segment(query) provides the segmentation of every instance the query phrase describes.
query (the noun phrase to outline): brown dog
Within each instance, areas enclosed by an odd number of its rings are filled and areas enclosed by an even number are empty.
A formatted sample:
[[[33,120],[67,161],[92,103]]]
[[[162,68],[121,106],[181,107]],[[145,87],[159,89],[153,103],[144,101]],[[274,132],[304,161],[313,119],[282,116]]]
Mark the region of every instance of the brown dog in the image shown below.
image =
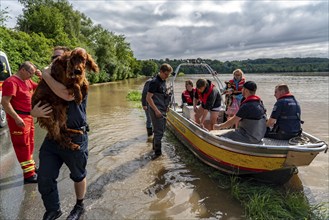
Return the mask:
[[[88,86],[89,84],[86,78],[86,70],[98,72],[98,67],[90,55],[82,48],[77,48],[71,51],[66,52],[61,56],[55,59],[51,67],[51,76],[56,80],[66,86],[70,93],[74,95],[76,104],[80,104],[88,93]],[[46,103],[50,104],[53,110],[50,114],[50,118],[38,118],[39,125],[48,131],[48,137],[56,141],[64,148],[75,150],[79,149],[79,145],[72,142],[70,135],[75,134],[83,134],[82,130],[69,129],[66,124],[67,118],[67,112],[68,102],[57,96],[49,87],[43,79],[39,83],[37,88],[32,97],[32,107],[34,107],[40,100],[42,105]]]

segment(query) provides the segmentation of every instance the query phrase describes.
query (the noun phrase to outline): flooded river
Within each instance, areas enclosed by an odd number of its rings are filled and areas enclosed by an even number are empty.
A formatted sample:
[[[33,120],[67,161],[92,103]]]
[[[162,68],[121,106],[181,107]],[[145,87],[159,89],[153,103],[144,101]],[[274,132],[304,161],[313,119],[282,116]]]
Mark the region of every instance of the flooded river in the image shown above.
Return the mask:
[[[145,118],[143,110],[134,103],[126,100],[127,92],[134,90],[141,90],[145,79],[132,79],[103,85],[91,86],[87,112],[91,130],[89,136],[88,186],[85,203],[87,211],[83,219],[198,219],[202,218],[213,219],[243,219],[244,211],[239,202],[232,198],[229,191],[219,185],[218,181],[211,177],[211,170],[197,159],[167,131],[163,140],[163,156],[153,161],[148,157],[152,148],[151,139],[147,138],[145,126]],[[246,76],[248,80],[253,80],[257,83],[259,88],[257,94],[261,96],[269,113],[275,101],[274,92],[274,86],[280,82],[284,82],[288,84],[292,92],[300,103],[302,110],[302,118],[305,122],[303,129],[329,143],[328,130],[328,74],[312,76],[306,74],[299,76],[273,74],[255,75],[251,74]],[[9,138],[8,129],[0,129],[1,160],[0,175],[0,219],[41,219],[44,212],[44,208],[36,184],[23,185],[21,170],[13,152]],[[309,166],[299,168],[299,173],[296,177],[298,184],[291,184],[291,187],[301,187],[311,203],[328,202],[329,175],[328,154],[321,153]],[[75,203],[73,184],[69,178],[69,171],[64,164],[58,179],[58,183],[63,215],[60,219],[65,219]],[[180,93],[183,89],[184,81],[189,77],[195,82],[201,75],[178,77],[177,82],[182,87],[177,89],[176,100],[180,100]],[[37,127],[36,132],[36,148],[35,157],[38,164],[38,150],[44,136],[45,132]],[[230,79],[232,75],[224,75],[219,78],[224,81]]]

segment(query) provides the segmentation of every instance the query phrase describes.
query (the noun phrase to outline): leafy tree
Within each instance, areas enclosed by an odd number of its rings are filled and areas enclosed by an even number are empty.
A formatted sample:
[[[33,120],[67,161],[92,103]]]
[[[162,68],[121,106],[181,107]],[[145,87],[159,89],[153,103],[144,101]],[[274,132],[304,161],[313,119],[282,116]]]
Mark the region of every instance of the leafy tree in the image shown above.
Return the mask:
[[[6,52],[13,72],[17,71],[20,64],[28,60],[32,62],[41,68],[49,64],[52,45],[52,40],[45,38],[42,34],[38,34],[34,33],[30,35],[24,32],[8,29],[4,27],[0,27],[0,50]]]
[[[7,10],[8,10],[8,7],[4,8],[6,9],[0,9],[0,26],[4,26],[4,23],[10,18],[12,18],[7,14],[9,14]]]
[[[19,0],[24,6],[23,14],[18,19],[17,28],[29,34],[36,33],[43,33],[45,37],[53,40],[53,46],[58,45],[64,45],[73,48],[77,46],[84,47],[93,55],[95,55],[95,59],[99,66],[102,72],[102,76],[97,80],[111,80],[124,79],[132,77],[136,77],[140,69],[131,49],[129,43],[127,43],[123,35],[116,35],[98,25],[94,25],[90,18],[79,12],[74,10],[67,0]]]
[[[158,70],[158,66],[156,62],[149,60],[145,60],[147,61],[141,61],[141,70],[143,75],[147,76],[151,76],[155,75],[155,74]]]

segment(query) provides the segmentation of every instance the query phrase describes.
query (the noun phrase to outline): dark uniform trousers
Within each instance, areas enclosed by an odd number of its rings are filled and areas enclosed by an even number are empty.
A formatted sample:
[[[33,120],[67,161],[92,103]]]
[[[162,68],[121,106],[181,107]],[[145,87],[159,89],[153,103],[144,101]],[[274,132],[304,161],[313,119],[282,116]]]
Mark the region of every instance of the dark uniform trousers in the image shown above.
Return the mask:
[[[157,118],[155,113],[153,109],[150,108],[150,114],[153,126],[154,135],[153,140],[153,149],[155,152],[155,154],[161,154],[161,141],[163,137],[165,131],[166,125],[166,117],[165,119],[166,114],[164,113],[163,112],[164,117],[158,118]]]
[[[75,151],[68,149],[64,149],[60,147],[58,143],[53,140],[51,140],[46,137],[40,149],[39,159],[40,163],[38,174],[38,189],[42,197],[46,211],[56,211],[60,209],[60,205],[59,196],[56,179],[58,178],[60,169],[64,162],[70,170],[70,178],[75,182],[81,182],[85,178],[87,173],[86,169],[88,154],[88,136],[86,132],[85,134],[72,136],[72,141],[80,145],[80,149]]]

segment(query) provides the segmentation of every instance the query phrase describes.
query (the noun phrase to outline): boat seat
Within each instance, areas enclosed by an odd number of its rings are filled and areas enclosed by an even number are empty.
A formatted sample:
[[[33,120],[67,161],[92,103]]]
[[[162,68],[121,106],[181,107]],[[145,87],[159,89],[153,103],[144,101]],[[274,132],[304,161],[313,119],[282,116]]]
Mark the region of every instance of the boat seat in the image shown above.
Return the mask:
[[[183,111],[183,115],[182,113],[183,117],[185,117],[186,118],[194,121],[195,112],[194,111],[193,106],[190,106],[184,105],[182,111]]]
[[[288,140],[283,140],[268,138],[263,138],[263,141],[264,145],[268,145],[281,146],[289,146],[289,144]]]
[[[222,130],[213,130],[209,131],[209,133],[215,135],[216,136],[220,136],[225,134],[231,131],[233,131],[236,129],[224,129]]]

